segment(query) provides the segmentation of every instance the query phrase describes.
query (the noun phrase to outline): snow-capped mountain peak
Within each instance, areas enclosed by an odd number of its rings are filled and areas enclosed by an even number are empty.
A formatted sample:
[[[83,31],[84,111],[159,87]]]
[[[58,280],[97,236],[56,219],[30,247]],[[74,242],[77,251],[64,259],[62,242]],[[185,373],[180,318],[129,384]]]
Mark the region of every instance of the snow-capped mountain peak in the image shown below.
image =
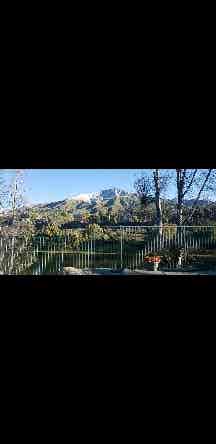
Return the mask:
[[[126,192],[117,188],[109,188],[111,189],[107,189],[99,191],[100,192],[82,193],[71,197],[74,200],[86,202],[90,202],[93,200],[107,200],[114,197],[127,194]]]
[[[95,193],[81,193],[81,194],[73,196],[72,197],[73,200],[88,202],[90,202],[94,194]]]

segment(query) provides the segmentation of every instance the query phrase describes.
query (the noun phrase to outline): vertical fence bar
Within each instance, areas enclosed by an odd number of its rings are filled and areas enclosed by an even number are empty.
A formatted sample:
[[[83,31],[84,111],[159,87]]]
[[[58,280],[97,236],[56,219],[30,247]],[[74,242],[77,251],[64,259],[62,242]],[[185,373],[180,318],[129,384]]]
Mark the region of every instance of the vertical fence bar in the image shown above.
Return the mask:
[[[120,236],[121,248],[121,267],[122,269],[123,257],[123,227],[120,228],[121,232]]]

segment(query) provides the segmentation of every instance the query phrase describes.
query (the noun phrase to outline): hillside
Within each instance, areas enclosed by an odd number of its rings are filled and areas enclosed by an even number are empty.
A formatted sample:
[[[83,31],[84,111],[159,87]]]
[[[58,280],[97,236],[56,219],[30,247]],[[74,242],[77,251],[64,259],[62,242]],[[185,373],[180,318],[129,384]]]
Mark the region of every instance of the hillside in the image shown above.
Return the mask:
[[[94,214],[96,212],[104,209],[116,211],[123,211],[127,209],[129,205],[133,204],[139,206],[139,200],[135,193],[128,193],[122,190],[119,190],[114,188],[114,189],[103,190],[99,193],[89,193],[89,199],[87,195],[80,195],[71,199],[67,199],[60,201],[43,204],[39,204],[32,206],[32,209],[37,210],[40,212],[44,212],[54,210],[66,211],[73,214],[81,214],[85,211],[87,211]]]
[[[20,208],[18,215],[20,220],[24,220],[30,217],[33,218],[34,222],[37,226],[54,222],[64,228],[69,228],[79,223],[119,224],[123,223],[132,224],[144,223],[155,224],[155,207],[153,202],[146,207],[143,207],[136,193],[128,192],[115,188],[111,188],[95,193],[90,193],[82,194],[64,200],[34,205],[29,208]],[[206,200],[201,200],[197,208],[197,212],[194,219],[194,223],[216,219],[216,204]],[[175,217],[176,199],[168,199],[162,201],[164,218],[164,223],[175,223]],[[1,216],[1,225],[6,225],[10,219],[10,212]],[[189,208],[193,205],[194,201],[193,199],[185,201],[185,212],[189,211]]]

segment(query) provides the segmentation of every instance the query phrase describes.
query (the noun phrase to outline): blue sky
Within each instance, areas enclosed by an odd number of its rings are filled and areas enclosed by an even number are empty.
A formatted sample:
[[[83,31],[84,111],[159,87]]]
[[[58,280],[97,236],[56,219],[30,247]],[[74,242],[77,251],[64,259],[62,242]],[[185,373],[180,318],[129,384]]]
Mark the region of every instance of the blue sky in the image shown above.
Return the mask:
[[[129,169],[64,169],[35,169],[33,170],[26,170],[25,175],[26,189],[27,187],[26,197],[29,203],[39,203],[55,201],[65,199],[77,194],[95,192],[108,188],[117,187],[129,191],[134,191],[134,182],[141,172],[141,170]]]
[[[80,194],[100,191],[104,189],[116,187],[128,191],[134,191],[134,183],[137,177],[141,176],[142,170],[140,169],[57,169],[31,169],[29,170],[24,170],[26,189],[26,203],[32,204],[49,202],[61,200]],[[175,189],[172,184],[167,191],[167,197],[171,198],[175,196]],[[12,170],[0,170],[5,172],[5,178],[10,179]]]
[[[26,203],[32,204],[43,203],[61,200],[80,194],[100,191],[104,189],[116,187],[128,191],[134,192],[134,182],[141,175],[142,171],[141,169],[30,169],[24,171],[26,194]],[[11,179],[11,173],[16,170],[4,170],[6,181]],[[174,197],[174,193],[171,187],[166,197]]]

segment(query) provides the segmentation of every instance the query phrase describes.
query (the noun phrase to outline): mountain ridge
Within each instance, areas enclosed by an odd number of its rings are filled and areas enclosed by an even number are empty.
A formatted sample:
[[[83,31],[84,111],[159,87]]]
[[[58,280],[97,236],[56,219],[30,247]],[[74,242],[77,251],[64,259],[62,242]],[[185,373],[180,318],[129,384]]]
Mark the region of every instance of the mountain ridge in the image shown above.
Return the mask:
[[[20,218],[27,217],[27,210],[33,210],[38,220],[42,219],[43,220],[50,216],[62,221],[72,219],[87,217],[86,215],[91,215],[93,218],[98,216],[102,220],[106,219],[112,216],[119,215],[120,219],[124,220],[128,220],[132,214],[142,214],[146,213],[145,209],[142,205],[137,193],[130,191],[126,191],[122,189],[113,187],[115,188],[108,188],[97,192],[83,193],[77,194],[61,200],[43,203],[39,203],[23,207],[19,209]],[[197,207],[202,208],[200,207],[215,205],[216,203],[206,199],[202,199],[198,203]],[[173,212],[176,205],[176,198],[172,199],[163,199],[162,201],[168,204]],[[153,202],[145,208],[152,214],[155,212],[155,206]],[[184,202],[185,207],[191,207],[195,201],[194,199],[189,199]],[[10,218],[11,211],[9,210],[4,213],[6,217]]]
[[[110,189],[105,189],[98,192],[82,193],[81,193],[77,195],[72,195],[72,196],[59,201],[57,201],[42,203],[33,204],[31,207],[37,208],[36,207],[42,208],[45,207],[51,208],[52,207],[58,207],[58,206],[67,204],[69,202],[91,202],[89,203],[96,201],[106,201],[119,196],[119,197],[123,197],[136,195],[136,193],[130,192],[116,188],[108,188]]]
[[[49,202],[45,203],[34,204],[30,207],[34,209],[49,210],[56,209],[69,210],[72,206],[73,210],[90,209],[96,205],[105,205],[110,207],[118,201],[124,206],[130,199],[130,204],[134,199],[134,203],[138,204],[139,200],[137,193],[130,191],[126,191],[119,188],[114,187],[112,188],[108,188],[97,192],[83,193],[78,194],[58,201]],[[207,199],[202,199],[198,202],[197,206],[202,206],[214,204],[216,203]],[[195,199],[188,199],[184,201],[184,206],[191,207],[195,203]],[[163,201],[175,206],[177,202],[176,198],[170,199],[163,199]]]

